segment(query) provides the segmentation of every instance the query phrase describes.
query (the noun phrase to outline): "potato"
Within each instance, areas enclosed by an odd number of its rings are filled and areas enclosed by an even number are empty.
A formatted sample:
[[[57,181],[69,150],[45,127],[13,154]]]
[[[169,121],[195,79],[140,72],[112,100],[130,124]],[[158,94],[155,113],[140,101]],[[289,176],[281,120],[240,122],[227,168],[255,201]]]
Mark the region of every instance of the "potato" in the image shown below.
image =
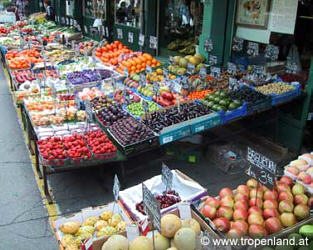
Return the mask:
[[[82,223],[82,226],[94,226],[95,224],[99,219],[98,217],[93,216],[88,218]]]
[[[76,234],[78,236],[83,235],[87,233],[89,234],[93,234],[95,230],[93,226],[83,226],[79,228]]]
[[[67,250],[80,250],[81,248],[81,247],[74,243],[69,245],[64,249]]]
[[[108,226],[108,222],[104,220],[99,220],[95,223],[94,227],[96,231],[100,231],[101,229],[102,228],[106,226]]]
[[[113,212],[111,211],[103,211],[105,212],[101,213],[100,218],[103,220],[107,221],[112,218],[113,214]]]
[[[80,226],[80,222],[76,222],[72,221],[70,222],[66,222],[61,225],[60,228],[59,228],[62,233],[69,234],[75,234],[78,230]]]
[[[61,242],[62,246],[65,247],[69,246],[70,245],[75,244],[74,236],[70,234],[67,234],[63,235]]]

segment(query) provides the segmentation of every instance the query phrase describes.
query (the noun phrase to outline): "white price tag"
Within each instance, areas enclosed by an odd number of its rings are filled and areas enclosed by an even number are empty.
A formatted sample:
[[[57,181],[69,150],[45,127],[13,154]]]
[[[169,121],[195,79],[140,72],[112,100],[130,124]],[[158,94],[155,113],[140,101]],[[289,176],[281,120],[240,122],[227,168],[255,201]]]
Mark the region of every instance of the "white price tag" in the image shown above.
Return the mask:
[[[119,39],[123,39],[123,33],[122,29],[118,28],[117,29],[117,38]]]
[[[163,140],[163,144],[169,143],[173,141],[173,136],[166,136],[168,137],[164,137]]]
[[[191,212],[190,203],[188,202],[182,202],[178,204],[179,213],[180,215],[180,219],[183,220],[191,218]]]
[[[153,49],[157,49],[158,47],[158,38],[153,36],[150,36],[150,48]]]
[[[134,36],[133,32],[128,32],[128,41],[129,43],[133,43],[133,34]]]
[[[131,225],[127,225],[126,228],[127,239],[131,242],[132,241],[139,236],[139,230],[138,226],[134,224],[129,224]]]
[[[88,29],[86,25],[84,25],[84,32],[87,33],[88,33]]]
[[[145,41],[145,36],[143,34],[139,34],[139,41],[138,42],[139,46],[143,46]]]

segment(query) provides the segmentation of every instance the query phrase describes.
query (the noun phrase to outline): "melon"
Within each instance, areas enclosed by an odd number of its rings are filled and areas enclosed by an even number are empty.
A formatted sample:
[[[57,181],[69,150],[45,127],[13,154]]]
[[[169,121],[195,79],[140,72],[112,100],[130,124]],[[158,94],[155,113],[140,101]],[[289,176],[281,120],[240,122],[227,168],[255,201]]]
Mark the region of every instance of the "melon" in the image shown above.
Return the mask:
[[[129,244],[127,238],[121,235],[115,235],[113,236],[112,236],[103,244],[102,249],[103,250],[128,250]]]
[[[199,64],[200,64],[201,60],[200,62],[200,59],[194,56],[189,58],[189,63],[190,63],[196,66]]]
[[[161,218],[161,234],[164,236],[168,238],[170,238],[174,237],[175,233],[181,228],[181,221],[179,217],[173,214],[167,214]]]
[[[179,61],[183,58],[180,56],[175,56],[174,58],[176,66],[177,65],[181,62]]]
[[[184,58],[188,60],[193,56],[190,55],[188,55],[184,57]]]
[[[139,236],[131,242],[129,246],[129,250],[153,250],[153,244],[152,240],[144,236]]]
[[[170,247],[170,243],[168,239],[162,235],[158,233],[154,235],[154,238],[155,250],[165,250],[169,248]]]
[[[174,239],[175,246],[180,250],[195,250],[196,248],[196,234],[193,229],[189,228],[180,228],[176,233]]]
[[[180,59],[179,65],[180,67],[187,68],[188,62],[188,60],[184,58]]]
[[[200,234],[201,230],[200,224],[194,219],[190,218],[188,219],[186,219],[182,221],[182,227],[185,228],[190,228],[194,230],[197,235]]]
[[[203,63],[205,59],[203,55],[200,54],[196,54],[193,56],[199,59],[201,63]]]

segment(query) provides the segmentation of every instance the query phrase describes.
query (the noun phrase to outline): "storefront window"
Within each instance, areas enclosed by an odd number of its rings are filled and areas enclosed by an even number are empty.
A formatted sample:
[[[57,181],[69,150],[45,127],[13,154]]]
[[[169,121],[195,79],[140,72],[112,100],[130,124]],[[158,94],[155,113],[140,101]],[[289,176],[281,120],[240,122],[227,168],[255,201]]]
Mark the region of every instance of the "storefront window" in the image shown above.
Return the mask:
[[[84,16],[89,16],[95,18],[106,19],[106,0],[85,0],[84,5]]]
[[[127,26],[139,28],[140,26],[140,18],[142,6],[141,5],[141,0],[116,0],[115,9],[115,22],[119,24],[125,25]]]
[[[202,31],[203,11],[203,4],[196,0],[166,0],[165,5],[161,7],[160,12],[160,18],[161,28],[160,32],[161,40],[161,46],[171,51],[174,51],[180,54],[194,54],[196,51],[196,46],[198,43],[198,38]]]

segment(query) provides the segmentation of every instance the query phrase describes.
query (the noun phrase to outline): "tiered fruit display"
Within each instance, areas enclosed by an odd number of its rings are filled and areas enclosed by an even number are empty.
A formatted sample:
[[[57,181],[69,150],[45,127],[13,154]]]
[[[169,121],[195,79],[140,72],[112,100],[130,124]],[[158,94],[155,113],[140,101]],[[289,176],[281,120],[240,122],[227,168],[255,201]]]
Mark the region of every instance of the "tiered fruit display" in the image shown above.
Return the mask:
[[[121,119],[129,116],[129,114],[124,110],[120,104],[114,104],[107,106],[97,111],[96,114],[102,125],[106,127],[110,126]]]
[[[92,216],[87,218],[81,223],[77,221],[69,221],[64,223],[60,225],[59,229],[62,233],[61,245],[66,249],[81,249],[82,242],[88,239],[95,238],[99,238],[112,235],[121,233],[125,233],[125,230],[127,223],[120,214],[114,214],[113,211],[108,210],[101,213],[100,216]]]
[[[6,58],[7,60],[16,59],[18,58],[27,60],[30,63],[38,63],[43,61],[42,57],[41,59],[40,56],[40,52],[39,52],[35,50],[24,50],[20,52],[16,51],[8,51],[6,55]]]
[[[174,73],[174,74],[183,75],[187,72],[187,68],[189,63],[194,65],[195,67],[195,72],[199,72],[201,67],[207,67],[203,63],[205,59],[201,54],[195,54],[194,56],[190,56],[190,55],[184,57],[176,56],[174,58],[174,65],[170,65],[168,66],[168,70]]]
[[[274,190],[270,190],[259,184],[254,178],[247,181],[246,185],[239,185],[235,192],[226,187],[220,190],[218,198],[209,197],[199,207],[202,214],[206,217],[212,220],[218,230],[226,234],[227,237],[234,238],[242,237],[247,235],[253,238],[261,238],[267,235],[275,233],[280,231],[286,227],[290,227],[300,221],[310,216],[310,210],[308,203],[309,197],[305,194],[305,190],[303,186],[299,184],[294,184],[292,179],[287,176],[283,176],[276,184]]]
[[[163,191],[162,195],[155,195],[155,198],[158,202],[160,206],[160,210],[161,209],[167,208],[181,201],[181,199],[179,195],[176,191],[173,190]],[[146,215],[145,211],[144,210],[144,205],[142,200],[141,202],[136,204],[136,210],[140,212],[141,214]]]
[[[85,139],[84,141],[84,137],[82,134],[74,133],[69,136],[64,136],[63,139],[63,143],[65,150],[66,148],[67,155],[73,162],[73,163],[77,164],[81,162],[83,160],[90,160],[91,158],[91,153],[88,148]]]
[[[101,79],[102,80],[106,79],[112,76],[113,72],[105,69],[101,70],[83,69],[85,70],[72,72],[67,74],[67,78],[72,84],[76,85],[80,84],[93,82],[97,81]]]
[[[103,108],[107,108],[111,106],[116,105],[117,103],[116,101],[107,96],[98,96],[91,100],[91,102],[93,110],[97,111],[103,109]]]
[[[153,132],[143,124],[131,117],[121,119],[114,123],[109,129],[110,129],[110,133],[117,139],[120,144],[125,146],[129,145],[148,139],[153,138],[154,136]]]
[[[67,159],[67,155],[63,145],[62,139],[59,137],[50,137],[43,139],[39,139],[37,143],[39,148],[39,151],[44,160],[48,162],[48,165],[63,165],[65,162],[66,157]]]
[[[201,101],[201,103],[211,108],[215,111],[230,111],[239,108],[242,104],[242,102],[238,100],[232,100],[226,92],[222,91],[217,91],[214,93],[210,93],[207,95],[206,95],[205,99]]]

